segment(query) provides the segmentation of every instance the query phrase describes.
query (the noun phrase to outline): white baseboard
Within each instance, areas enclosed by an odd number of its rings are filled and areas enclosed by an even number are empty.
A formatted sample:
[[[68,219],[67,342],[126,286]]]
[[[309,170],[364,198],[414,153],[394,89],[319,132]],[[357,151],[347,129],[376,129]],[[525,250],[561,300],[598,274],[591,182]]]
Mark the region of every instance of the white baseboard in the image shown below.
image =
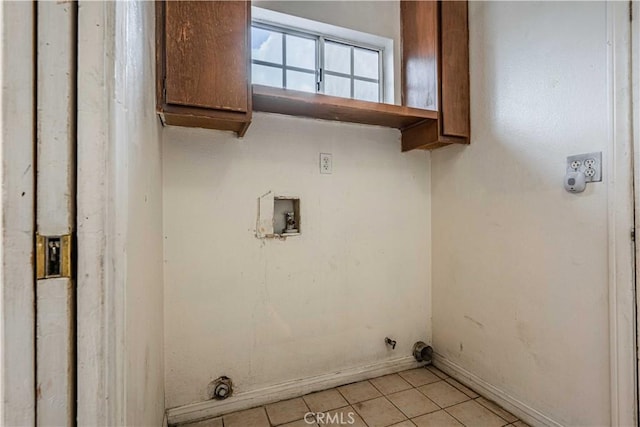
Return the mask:
[[[312,377],[295,380],[263,388],[236,394],[222,401],[212,400],[169,409],[167,411],[168,423],[172,425],[191,422],[214,417],[229,413],[300,396],[313,392],[331,388],[342,385],[365,380],[421,366],[412,356],[385,361],[361,367],[353,368]]]
[[[484,397],[494,402],[532,426],[539,426],[562,427],[562,424],[545,415],[539,411],[489,383],[439,354],[434,353],[433,362],[434,366],[446,373],[463,384],[474,390]]]

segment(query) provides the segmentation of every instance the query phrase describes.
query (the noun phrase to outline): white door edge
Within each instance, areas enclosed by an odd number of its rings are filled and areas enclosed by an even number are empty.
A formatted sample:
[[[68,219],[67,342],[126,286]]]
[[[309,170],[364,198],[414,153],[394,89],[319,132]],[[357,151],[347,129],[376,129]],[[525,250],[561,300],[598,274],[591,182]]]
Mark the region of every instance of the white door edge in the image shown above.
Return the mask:
[[[634,165],[631,126],[630,22],[629,15],[629,2],[606,2],[607,42],[608,129],[610,153],[607,165],[609,249],[609,304],[611,426],[628,426],[637,425],[636,347],[634,279],[635,264],[634,251],[635,245],[631,238],[631,231],[634,226],[634,195],[633,180],[639,171],[632,169]]]

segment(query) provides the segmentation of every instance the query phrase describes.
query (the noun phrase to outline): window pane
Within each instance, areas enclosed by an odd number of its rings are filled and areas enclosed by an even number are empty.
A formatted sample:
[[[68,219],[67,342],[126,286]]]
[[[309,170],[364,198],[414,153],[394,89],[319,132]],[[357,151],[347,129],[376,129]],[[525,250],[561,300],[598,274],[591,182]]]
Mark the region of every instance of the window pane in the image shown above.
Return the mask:
[[[282,69],[274,67],[267,66],[255,64],[252,64],[252,83],[256,84],[279,87],[282,87]]]
[[[326,42],[324,47],[325,65],[326,70],[348,74],[351,74],[351,47],[340,44],[331,42]]]
[[[290,89],[308,92],[316,93],[316,84],[315,73],[305,73],[291,70],[287,70],[287,88]]]
[[[374,51],[357,48],[354,48],[354,74],[358,76],[370,78],[374,79],[378,79],[379,61],[378,59],[379,53]]]
[[[351,96],[351,82],[349,78],[347,78],[329,75],[325,75],[325,94],[335,96],[350,98]]]
[[[379,102],[379,85],[376,83],[358,80],[354,80],[354,98],[356,99],[375,102]]]
[[[287,66],[290,66],[314,70],[316,66],[316,44],[315,40],[290,35],[286,34],[286,60]]]
[[[259,28],[252,27],[251,44],[252,42],[252,59],[266,61],[279,64],[282,64],[282,34]]]

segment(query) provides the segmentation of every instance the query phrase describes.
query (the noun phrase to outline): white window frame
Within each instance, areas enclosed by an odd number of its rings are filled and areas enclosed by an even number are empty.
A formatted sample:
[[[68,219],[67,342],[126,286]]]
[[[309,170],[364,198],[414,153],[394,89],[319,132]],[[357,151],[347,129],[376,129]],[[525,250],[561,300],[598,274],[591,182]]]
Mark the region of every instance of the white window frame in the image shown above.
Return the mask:
[[[317,67],[324,70],[324,52],[322,52],[325,40],[376,51],[379,51],[379,76],[380,102],[394,104],[394,76],[393,39],[336,26],[253,6],[252,7],[252,24],[266,29],[270,29],[298,36],[317,37],[319,42],[316,61]],[[321,77],[319,94],[324,92],[324,78]]]

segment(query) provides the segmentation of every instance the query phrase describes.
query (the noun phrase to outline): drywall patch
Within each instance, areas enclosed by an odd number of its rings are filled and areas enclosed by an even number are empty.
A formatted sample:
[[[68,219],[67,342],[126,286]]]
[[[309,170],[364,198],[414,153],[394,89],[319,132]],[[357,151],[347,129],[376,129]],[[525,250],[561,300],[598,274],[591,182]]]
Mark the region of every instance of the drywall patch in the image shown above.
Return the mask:
[[[256,231],[256,238],[262,238],[273,237],[274,233],[273,212],[274,214],[274,196],[272,191],[269,191],[258,198],[258,215]]]

